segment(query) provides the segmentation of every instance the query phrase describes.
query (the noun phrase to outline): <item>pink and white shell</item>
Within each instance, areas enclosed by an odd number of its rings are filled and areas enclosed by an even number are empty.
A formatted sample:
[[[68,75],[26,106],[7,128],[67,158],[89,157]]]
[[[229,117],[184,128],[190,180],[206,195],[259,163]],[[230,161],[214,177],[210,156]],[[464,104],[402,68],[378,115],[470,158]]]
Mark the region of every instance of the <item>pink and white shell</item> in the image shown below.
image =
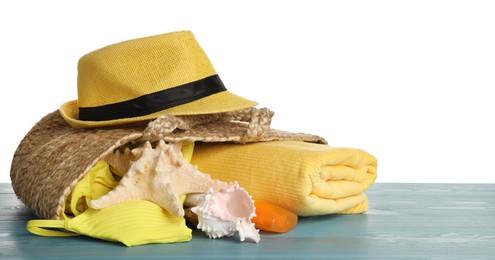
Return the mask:
[[[240,241],[252,241],[258,243],[260,239],[259,230],[255,228],[255,224],[251,222],[251,218],[255,216],[255,210],[254,203],[246,191],[237,184],[226,190],[214,191],[211,187],[200,204],[190,209],[198,215],[198,228],[205,232],[211,238],[219,238],[224,236],[229,237],[233,236],[235,232],[239,232]]]

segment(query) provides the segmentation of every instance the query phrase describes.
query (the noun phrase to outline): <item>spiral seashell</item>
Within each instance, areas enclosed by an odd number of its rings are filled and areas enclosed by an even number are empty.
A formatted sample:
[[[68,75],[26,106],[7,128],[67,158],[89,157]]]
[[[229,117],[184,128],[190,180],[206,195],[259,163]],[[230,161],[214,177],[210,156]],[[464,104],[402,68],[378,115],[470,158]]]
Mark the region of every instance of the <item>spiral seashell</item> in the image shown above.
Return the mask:
[[[226,190],[215,191],[211,187],[200,204],[190,209],[198,215],[198,223],[197,228],[205,232],[210,238],[231,237],[237,232],[239,233],[240,241],[252,241],[258,243],[260,239],[259,230],[255,228],[255,224],[251,222],[251,218],[255,216],[255,209],[253,201],[246,191],[237,184]]]

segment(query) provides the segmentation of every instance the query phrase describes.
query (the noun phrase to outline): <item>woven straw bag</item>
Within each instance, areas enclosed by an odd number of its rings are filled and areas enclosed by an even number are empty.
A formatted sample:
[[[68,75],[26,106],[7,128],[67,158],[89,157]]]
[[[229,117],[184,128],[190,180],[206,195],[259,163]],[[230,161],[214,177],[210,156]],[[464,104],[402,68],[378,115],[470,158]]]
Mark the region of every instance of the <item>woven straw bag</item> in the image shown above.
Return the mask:
[[[78,181],[82,179],[94,165],[116,149],[123,146],[136,146],[146,141],[152,141],[163,140],[167,142],[195,141],[208,142],[232,142],[243,143],[282,140],[293,140],[320,143],[327,143],[323,138],[313,135],[276,130],[270,128],[271,119],[274,113],[268,109],[250,108],[223,113],[202,115],[174,116],[165,114],[148,123],[144,122],[103,128],[93,128],[79,129],[71,127],[62,117],[59,111],[55,111],[47,115],[34,125],[20,143],[14,155],[10,173],[13,187],[16,194],[23,203],[32,208],[38,217],[49,219],[61,219],[63,207],[67,198]]]

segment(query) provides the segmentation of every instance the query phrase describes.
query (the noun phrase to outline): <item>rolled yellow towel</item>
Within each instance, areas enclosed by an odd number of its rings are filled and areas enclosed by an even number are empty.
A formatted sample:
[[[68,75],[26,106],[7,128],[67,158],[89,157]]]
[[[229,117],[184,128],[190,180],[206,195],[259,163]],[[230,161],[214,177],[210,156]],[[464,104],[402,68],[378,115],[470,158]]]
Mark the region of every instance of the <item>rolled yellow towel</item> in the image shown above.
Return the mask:
[[[308,216],[338,213],[347,214],[364,212],[368,209],[367,198],[364,193],[376,180],[376,173],[377,161],[375,157],[363,150],[352,148],[338,148],[325,145],[295,141],[273,141],[247,144],[219,143],[204,143],[196,144],[191,163],[199,166],[199,170],[223,181],[237,181],[241,187],[245,188],[253,198],[258,198],[285,208],[301,216]]]

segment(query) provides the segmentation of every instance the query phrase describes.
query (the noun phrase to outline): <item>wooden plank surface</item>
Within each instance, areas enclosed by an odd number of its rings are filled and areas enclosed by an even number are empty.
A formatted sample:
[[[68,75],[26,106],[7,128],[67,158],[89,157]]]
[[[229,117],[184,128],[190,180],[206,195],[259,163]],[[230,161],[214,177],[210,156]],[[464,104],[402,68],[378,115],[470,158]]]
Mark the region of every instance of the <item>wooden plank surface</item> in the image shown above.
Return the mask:
[[[382,184],[376,183],[367,192],[370,202],[370,209],[366,214],[352,215],[333,215],[301,218],[296,228],[286,234],[273,234],[262,232],[260,244],[239,242],[237,237],[216,239],[208,239],[201,231],[194,231],[192,240],[185,243],[147,245],[131,247],[82,236],[61,238],[42,237],[31,234],[25,230],[26,221],[36,217],[17,200],[9,184],[0,184],[0,259],[190,259],[362,259],[495,259],[495,184]]]

